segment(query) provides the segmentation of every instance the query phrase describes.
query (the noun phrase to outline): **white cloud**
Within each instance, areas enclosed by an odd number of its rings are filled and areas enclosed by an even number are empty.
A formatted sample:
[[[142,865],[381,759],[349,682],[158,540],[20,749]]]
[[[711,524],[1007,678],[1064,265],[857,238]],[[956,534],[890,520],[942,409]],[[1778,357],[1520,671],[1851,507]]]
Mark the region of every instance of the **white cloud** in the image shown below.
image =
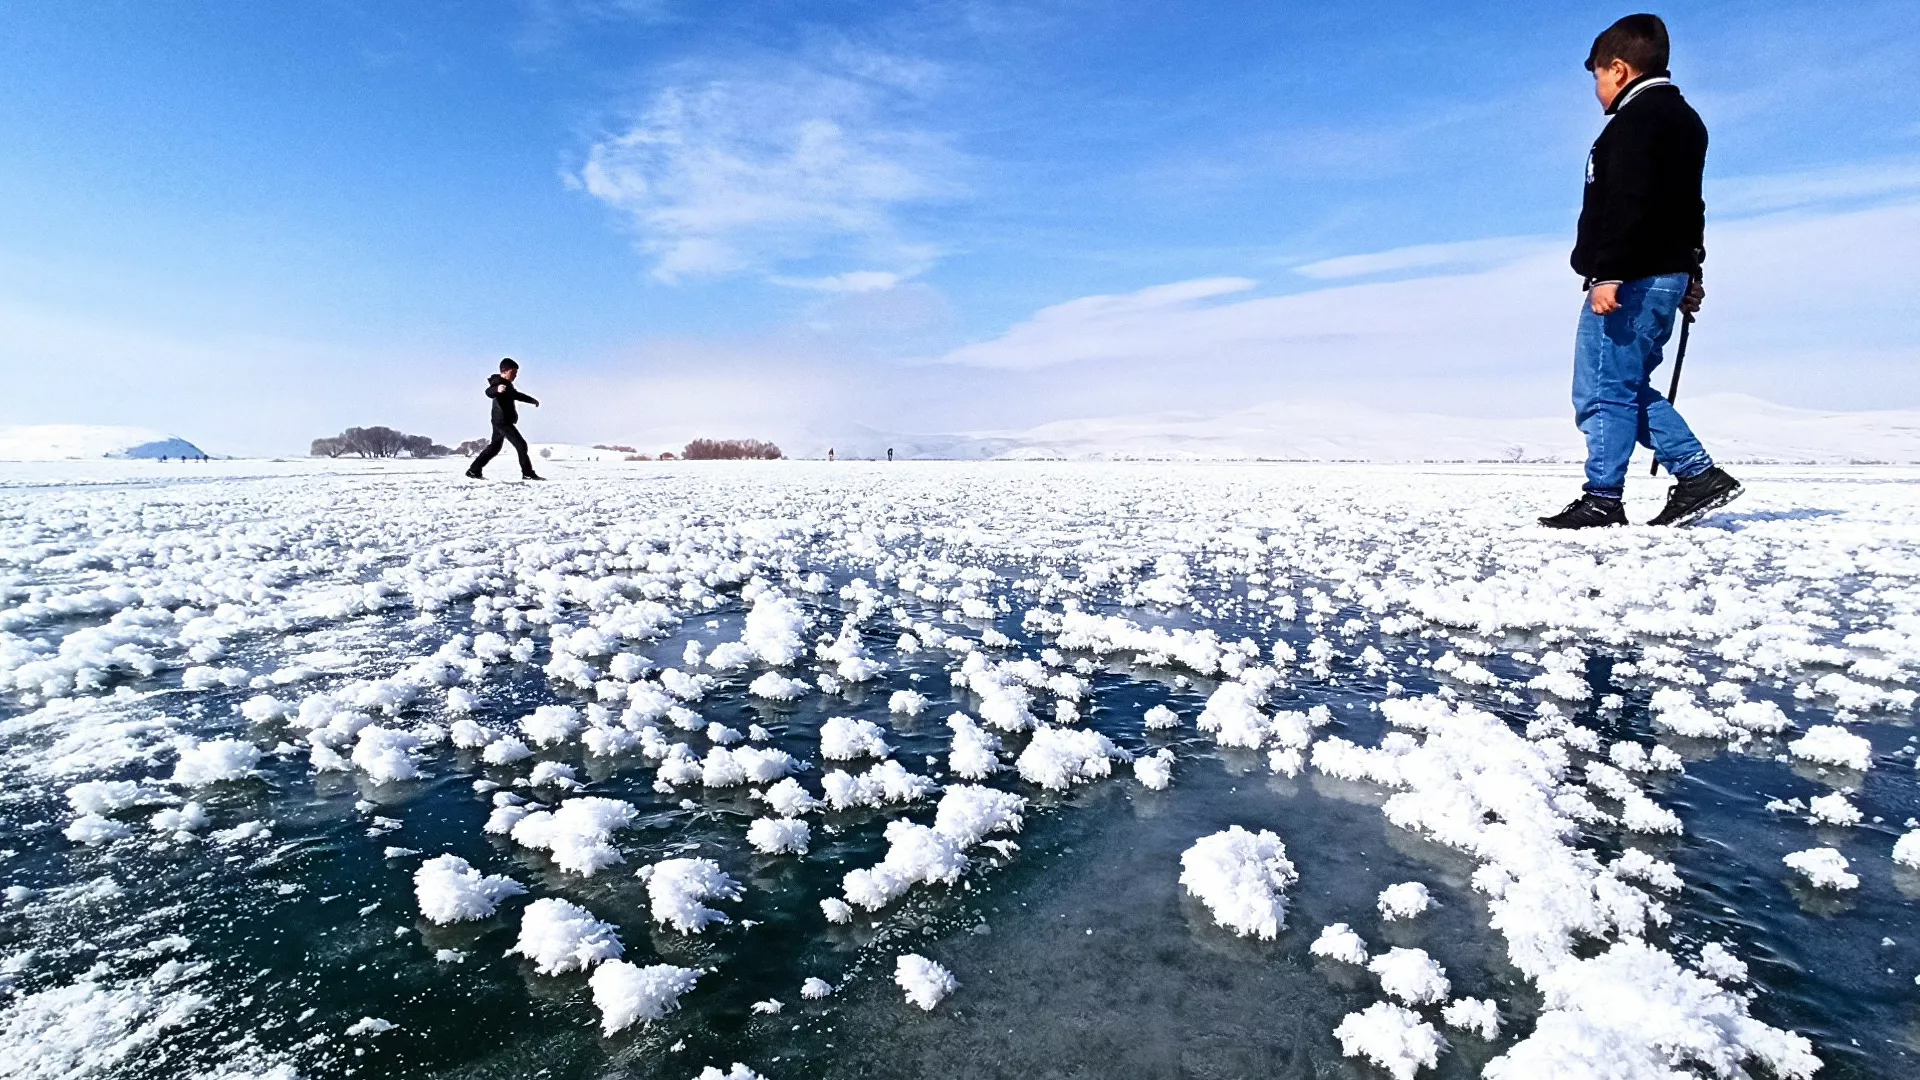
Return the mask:
[[[765,62],[714,73],[692,73],[658,92],[629,128],[593,144],[575,182],[628,217],[659,281],[674,281],[837,262],[885,266],[885,273],[908,274],[921,270],[939,254],[934,246],[910,239],[900,217],[908,205],[955,195],[959,156],[943,138],[897,118],[908,85],[931,78],[918,65],[866,55],[865,69],[850,72],[844,60],[824,67],[795,61]]]
[[[1566,261],[1565,242],[1517,238],[1485,242],[1488,250],[1511,244],[1511,256],[1488,268],[1390,281],[1347,284],[1278,296],[1234,296],[1252,288],[1246,279],[1205,279],[1160,286],[1125,295],[1088,297],[1045,308],[1000,336],[950,351],[938,359],[949,364],[1007,370],[1057,369],[1082,385],[1147,384],[1160,386],[1169,405],[1236,385],[1246,394],[1272,395],[1305,388],[1332,396],[1446,396],[1424,407],[1462,409],[1527,380],[1564,381],[1581,294]],[[1781,401],[1843,407],[1889,407],[1920,399],[1920,326],[1911,317],[1913,297],[1920,294],[1920,200],[1838,211],[1806,211],[1749,218],[1711,228],[1707,308],[1695,337],[1688,379],[1705,389],[1747,392]],[[1390,252],[1356,259],[1352,266],[1383,268],[1421,260]]]

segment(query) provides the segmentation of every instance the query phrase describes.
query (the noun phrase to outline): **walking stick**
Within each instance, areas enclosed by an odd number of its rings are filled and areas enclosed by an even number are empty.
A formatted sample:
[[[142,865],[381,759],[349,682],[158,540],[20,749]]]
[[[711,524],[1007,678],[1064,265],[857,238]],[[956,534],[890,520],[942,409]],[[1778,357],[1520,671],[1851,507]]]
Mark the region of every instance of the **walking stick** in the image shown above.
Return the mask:
[[[1676,397],[1688,344],[1690,328],[1694,321],[1694,315],[1690,312],[1683,312],[1683,322],[1675,357],[1674,367],[1667,398],[1670,404]],[[1659,464],[1656,456],[1650,467],[1650,476],[1657,476],[1659,472]]]

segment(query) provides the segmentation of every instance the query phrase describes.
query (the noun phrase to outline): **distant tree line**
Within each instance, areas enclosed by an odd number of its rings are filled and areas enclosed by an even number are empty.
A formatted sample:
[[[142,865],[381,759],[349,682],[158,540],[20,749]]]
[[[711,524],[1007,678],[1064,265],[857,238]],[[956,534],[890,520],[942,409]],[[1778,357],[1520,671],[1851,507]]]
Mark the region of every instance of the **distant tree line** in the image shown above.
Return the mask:
[[[409,435],[385,426],[348,428],[338,436],[313,439],[310,448],[310,456],[336,458],[351,455],[367,458],[392,458],[404,454],[416,458],[434,458],[448,456],[456,451],[436,443],[429,436]],[[475,451],[486,444],[484,440],[475,440]]]
[[[479,438],[466,440],[451,448],[435,443],[427,436],[409,435],[385,426],[348,428],[338,436],[314,439],[310,448],[311,456],[335,458],[352,455],[367,458],[390,458],[404,455],[416,458],[437,458],[456,454],[465,457],[474,457],[488,445],[489,439]],[[694,439],[680,453],[664,451],[657,455],[657,460],[774,460],[784,458],[784,452],[774,443],[752,439]],[[594,449],[625,453],[628,460],[656,460],[630,446],[615,444],[595,444]]]
[[[778,446],[770,442],[748,439],[729,439],[725,440],[695,439],[686,445],[681,456],[688,460],[773,460],[783,458],[783,453]]]

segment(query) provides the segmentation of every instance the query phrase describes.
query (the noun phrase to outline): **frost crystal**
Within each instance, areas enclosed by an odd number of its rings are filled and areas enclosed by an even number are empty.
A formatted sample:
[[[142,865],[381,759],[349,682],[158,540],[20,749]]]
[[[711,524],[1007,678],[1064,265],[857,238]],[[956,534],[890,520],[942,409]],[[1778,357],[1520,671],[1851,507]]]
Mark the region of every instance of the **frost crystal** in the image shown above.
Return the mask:
[[[1270,831],[1251,833],[1236,825],[1224,831],[1200,838],[1181,857],[1180,883],[1211,910],[1217,923],[1241,935],[1273,940],[1284,925],[1286,910],[1284,891],[1299,878],[1280,839]]]

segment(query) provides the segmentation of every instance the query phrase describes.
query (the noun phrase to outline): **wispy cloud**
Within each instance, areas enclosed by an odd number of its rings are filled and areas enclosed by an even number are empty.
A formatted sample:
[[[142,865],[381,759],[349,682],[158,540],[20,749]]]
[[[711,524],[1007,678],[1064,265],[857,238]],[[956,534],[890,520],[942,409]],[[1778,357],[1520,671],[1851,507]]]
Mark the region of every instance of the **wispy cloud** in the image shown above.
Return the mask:
[[[830,293],[864,293],[890,290],[897,287],[903,279],[900,274],[881,271],[852,271],[839,274],[812,278],[781,276],[774,276],[768,279],[771,283],[787,287]]]
[[[1731,215],[1747,215],[1824,205],[1871,202],[1920,195],[1920,160],[1903,159],[1852,163],[1839,166],[1784,173],[1729,178],[1709,182],[1706,194],[1710,210]]]
[[[1360,272],[1432,262],[1441,270],[1405,279],[1346,283],[1278,296],[1248,295],[1255,283],[1235,278],[1185,281],[1122,295],[1086,297],[1042,309],[996,338],[964,346],[939,357],[944,363],[1013,371],[1053,369],[1091,383],[1157,382],[1174,401],[1206,386],[1240,386],[1252,394],[1313,385],[1341,394],[1366,394],[1377,388],[1452,394],[1455,409],[1514,380],[1564,373],[1580,296],[1559,240],[1515,238],[1484,241],[1483,254],[1505,249],[1508,256],[1464,272],[1453,265],[1461,246],[1425,249],[1357,256],[1340,270]],[[1744,218],[1714,228],[1708,271],[1709,302],[1695,336],[1699,379],[1715,388],[1846,407],[1910,398],[1920,387],[1911,367],[1920,360],[1920,331],[1908,314],[1920,277],[1911,253],[1920,242],[1920,199],[1857,208],[1800,211]]]
[[[695,71],[659,90],[626,129],[594,143],[575,179],[584,190],[626,215],[653,264],[653,277],[666,282],[748,273],[779,275],[791,283],[794,269],[832,271],[798,277],[862,287],[921,271],[939,255],[938,246],[913,239],[902,213],[911,205],[956,195],[961,157],[945,138],[902,117],[916,90],[935,77],[927,64],[842,47],[820,61],[764,61],[720,71]]]
[[[1457,242],[1415,245],[1380,252],[1336,257],[1294,267],[1294,272],[1310,278],[1328,280],[1410,271],[1460,270],[1510,262],[1519,257],[1536,252],[1547,240],[1539,237],[1502,237]]]
[[[632,21],[657,21],[668,16],[669,0],[521,0],[523,16],[512,44],[523,55],[541,54],[560,46],[576,34],[613,23]]]

